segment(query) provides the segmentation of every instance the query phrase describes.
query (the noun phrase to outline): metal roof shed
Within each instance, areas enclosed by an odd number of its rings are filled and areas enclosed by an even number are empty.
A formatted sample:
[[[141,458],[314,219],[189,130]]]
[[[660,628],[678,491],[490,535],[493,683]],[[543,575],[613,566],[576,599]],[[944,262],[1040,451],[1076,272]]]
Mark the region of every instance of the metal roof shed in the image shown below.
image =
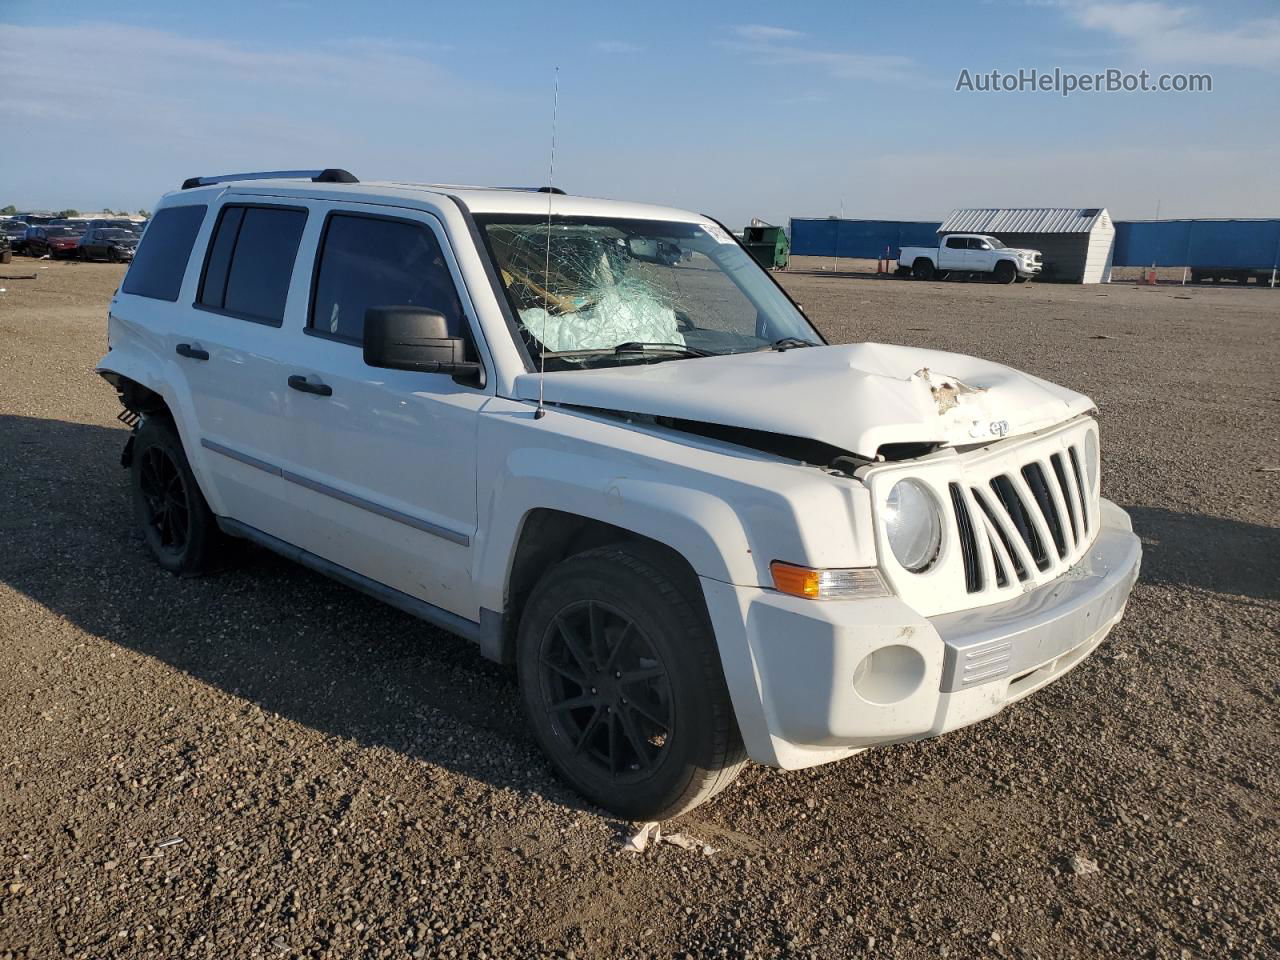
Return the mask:
[[[1009,246],[1038,249],[1043,253],[1044,279],[1080,283],[1109,282],[1115,245],[1115,226],[1106,208],[972,208],[954,210],[937,230],[940,235],[959,233],[980,233],[993,236]]]

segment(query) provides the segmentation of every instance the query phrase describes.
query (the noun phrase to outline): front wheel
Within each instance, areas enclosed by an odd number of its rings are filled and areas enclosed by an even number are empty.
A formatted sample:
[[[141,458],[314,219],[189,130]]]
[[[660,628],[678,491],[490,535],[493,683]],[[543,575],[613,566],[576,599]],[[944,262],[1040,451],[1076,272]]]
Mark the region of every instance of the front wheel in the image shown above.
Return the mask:
[[[994,278],[997,283],[1006,284],[1011,284],[1017,279],[1017,272],[1015,266],[1009,261],[1005,260],[997,263],[994,272]]]
[[[204,572],[211,564],[219,533],[215,519],[197,484],[176,431],[168,420],[161,418],[146,418],[139,428],[132,445],[131,474],[131,494],[135,516],[148,546],[162,567],[172,573],[189,576]]]
[[[532,591],[521,620],[517,644],[518,675],[523,701],[537,740],[560,775],[579,792],[598,805],[628,820],[656,820],[672,817],[699,805],[731,783],[745,764],[745,753],[730,703],[715,642],[695,584],[684,585],[663,553],[643,546],[627,544],[599,548],[570,558],[553,567]]]

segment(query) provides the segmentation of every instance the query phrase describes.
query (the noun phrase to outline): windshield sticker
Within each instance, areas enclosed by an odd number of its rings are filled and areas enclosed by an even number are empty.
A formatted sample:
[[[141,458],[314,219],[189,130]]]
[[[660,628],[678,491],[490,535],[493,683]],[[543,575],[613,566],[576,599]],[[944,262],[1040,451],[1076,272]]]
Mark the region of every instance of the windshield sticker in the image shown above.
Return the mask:
[[[735,242],[732,236],[728,234],[725,230],[718,225],[713,223],[703,223],[699,226],[720,244],[732,244]]]

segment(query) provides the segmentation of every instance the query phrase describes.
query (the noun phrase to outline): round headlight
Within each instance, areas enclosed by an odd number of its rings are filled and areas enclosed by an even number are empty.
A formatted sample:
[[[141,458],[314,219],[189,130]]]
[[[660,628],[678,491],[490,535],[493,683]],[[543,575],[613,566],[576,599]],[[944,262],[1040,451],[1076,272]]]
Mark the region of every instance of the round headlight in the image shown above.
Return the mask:
[[[941,546],[942,532],[941,514],[937,502],[926,486],[917,481],[908,479],[896,482],[886,499],[885,522],[888,541],[896,560],[910,572],[923,572],[935,562]]]
[[[1086,435],[1085,446],[1085,457],[1086,481],[1089,486],[1090,495],[1096,495],[1098,491],[1099,477],[1099,452],[1097,434],[1090,432]]]

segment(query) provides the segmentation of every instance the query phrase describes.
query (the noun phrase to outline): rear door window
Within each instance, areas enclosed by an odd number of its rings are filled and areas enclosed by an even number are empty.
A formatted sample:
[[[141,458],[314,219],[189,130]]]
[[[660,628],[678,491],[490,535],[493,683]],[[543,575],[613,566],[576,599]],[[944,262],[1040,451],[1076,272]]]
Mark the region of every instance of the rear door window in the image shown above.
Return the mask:
[[[198,305],[239,318],[278,326],[282,323],[289,286],[307,214],[304,209],[263,206],[225,205],[222,210],[207,253],[204,274],[197,300]]]
[[[436,237],[426,225],[418,222],[335,212],[327,220],[317,262],[308,328],[315,334],[361,345],[365,310],[372,306],[418,306],[440,312],[446,318],[450,336],[464,336],[463,312],[458,293]]]
[[[207,211],[207,206],[203,204],[163,208],[152,217],[144,240],[139,247],[122,285],[123,293],[170,301],[177,300],[195,239]]]

